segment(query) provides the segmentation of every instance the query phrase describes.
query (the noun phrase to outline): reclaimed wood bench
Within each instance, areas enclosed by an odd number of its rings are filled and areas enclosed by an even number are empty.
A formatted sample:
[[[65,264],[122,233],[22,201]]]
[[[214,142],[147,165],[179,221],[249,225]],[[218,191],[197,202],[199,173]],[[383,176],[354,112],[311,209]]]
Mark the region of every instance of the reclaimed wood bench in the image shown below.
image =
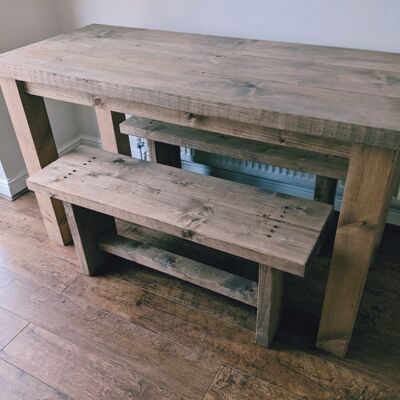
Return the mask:
[[[316,182],[314,196],[314,200],[334,205],[338,179],[345,179],[349,164],[348,158],[337,154],[320,153],[304,148],[288,147],[281,144],[285,142],[274,144],[238,137],[228,130],[224,134],[200,129],[189,126],[165,122],[143,117],[132,116],[127,120],[122,122],[119,127],[120,133],[142,138],[147,140],[151,160],[159,163],[181,168],[180,151],[180,146],[248,161],[258,162],[295,170],[316,174]],[[200,118],[192,114],[189,119],[195,122]]]
[[[187,147],[193,149],[240,159],[254,161],[300,171],[304,171],[326,177],[338,179],[345,179],[349,162],[348,158],[330,154],[323,154],[308,150],[256,141],[226,134],[217,133],[175,124],[142,117],[132,116],[120,124],[120,129],[122,133],[169,145]]]
[[[271,193],[249,186],[186,171],[172,167],[148,162],[84,146],[80,147],[57,160],[28,179],[28,186],[31,190],[63,201],[83,272],[92,276],[104,263],[108,253],[131,260],[257,307],[257,322],[256,333],[257,343],[268,347],[278,326],[282,297],[283,272],[304,276],[307,264],[320,239],[323,230],[332,212],[331,205]],[[117,235],[114,217],[260,263],[258,283],[152,246]]]

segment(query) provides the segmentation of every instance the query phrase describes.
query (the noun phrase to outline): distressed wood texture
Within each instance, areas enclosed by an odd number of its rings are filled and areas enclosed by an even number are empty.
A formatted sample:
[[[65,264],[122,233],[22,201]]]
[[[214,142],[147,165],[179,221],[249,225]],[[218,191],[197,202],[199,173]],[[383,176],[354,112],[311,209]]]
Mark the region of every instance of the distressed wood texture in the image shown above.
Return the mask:
[[[238,137],[341,157],[352,157],[353,171],[360,160],[358,150],[351,151],[353,143],[376,147],[374,156],[367,157],[372,164],[379,161],[380,148],[387,148],[387,154],[400,150],[400,55],[388,53],[218,37],[96,25],[91,26],[0,55],[0,74],[7,82],[24,81],[27,93],[92,106],[112,112],[125,113]],[[360,297],[366,272],[374,250],[378,246],[386,209],[393,187],[374,172],[374,167],[364,160],[365,169],[372,172],[370,180],[365,174],[360,185],[355,183],[351,172],[342,211],[342,224],[336,243],[320,333],[326,332],[329,337],[322,335],[318,343],[333,343],[339,335],[338,353],[344,354],[358,306],[356,301],[343,318],[329,318],[325,309],[340,316],[341,300],[360,290],[356,296]],[[38,195],[49,235],[65,239],[58,226],[67,226],[61,202]],[[257,196],[228,195],[227,187],[221,183],[212,190],[234,205],[228,217],[247,207]],[[21,129],[26,137],[24,156],[40,159],[29,130]],[[29,127],[30,115],[21,105],[13,108],[14,120]],[[347,273],[357,286],[341,297],[330,287],[345,286]],[[208,215],[199,214],[199,209],[185,208],[187,218],[182,225],[194,216],[207,221]],[[288,224],[293,216],[300,217],[300,209],[282,219]],[[200,201],[208,203],[208,192],[204,185],[199,185],[205,196]],[[265,215],[259,206],[249,220]],[[192,230],[183,230],[169,233],[190,235]],[[340,265],[353,265],[346,269],[342,279]],[[20,94],[13,88],[18,103],[22,103]],[[150,192],[153,188],[137,185],[141,190]],[[369,229],[369,219],[380,219]],[[350,226],[344,222],[354,217],[354,224]],[[335,347],[327,344],[321,347],[335,351]],[[256,260],[268,266],[270,260]],[[190,239],[202,242],[202,236]],[[48,119],[44,112],[40,112],[41,118]],[[54,142],[50,132],[50,148]],[[101,179],[113,180],[112,175]],[[336,309],[332,302],[338,300]],[[113,189],[113,197],[119,192]],[[141,198],[146,202],[150,196]]]
[[[106,252],[126,259],[165,273],[208,289],[234,299],[253,306],[257,306],[257,283],[253,281],[194,260],[189,259],[159,248],[118,235],[108,234],[101,236],[97,242],[99,248]]]
[[[326,155],[306,150],[301,150],[280,145],[272,145],[261,142],[206,131],[134,116],[130,118],[121,124],[120,128],[122,133],[173,145],[187,147],[194,149],[241,159],[259,162],[297,170],[309,172],[335,178],[343,178],[347,175],[348,162],[347,158],[330,155]]]
[[[0,55],[0,75],[28,82],[33,82],[83,92],[97,96],[100,105],[103,96],[123,99],[165,107],[195,114],[225,118],[272,128],[283,129],[321,137],[368,144],[391,148],[400,148],[400,72],[396,64],[400,64],[400,55],[365,51],[279,43],[256,40],[218,37],[99,25],[91,25],[78,30]]]
[[[117,226],[118,232],[123,236],[142,243],[148,246],[153,246],[166,251],[188,258],[193,259],[199,262],[233,273],[241,275],[253,281],[257,281],[258,273],[258,267],[257,263],[223,252],[188,241],[184,239],[169,235],[142,227],[138,225],[124,222],[119,220]]]
[[[56,159],[58,155],[46,109],[43,98],[26,94],[22,83],[8,78],[1,78],[0,82],[4,97],[24,160],[29,174],[33,174]],[[71,241],[71,237],[64,210],[60,201],[37,193],[37,198],[44,223],[50,239],[61,244],[66,244]]]
[[[29,188],[44,194],[51,194],[58,199],[108,215],[132,222],[245,258],[302,276],[308,261],[331,213],[332,207],[325,204],[269,193],[249,186],[118,155],[101,150],[81,146],[28,179]]]
[[[130,147],[129,138],[128,138],[121,134],[119,126],[125,120],[125,116],[123,113],[119,113],[96,107],[95,110],[103,149],[115,153],[123,154],[131,157],[131,151]]]
[[[366,279],[368,270],[376,248],[379,244],[389,209],[391,197],[400,171],[400,160],[399,153],[395,151],[360,145],[354,145],[343,200],[334,247],[318,335],[317,346],[340,356],[345,356],[350,341]]]
[[[258,294],[256,332],[256,343],[266,347],[269,347],[279,326],[282,305],[283,291],[283,272],[269,266],[260,264],[259,267]]]
[[[36,83],[26,82],[26,91],[31,94],[63,101],[94,107],[100,104],[102,108],[146,118],[153,119],[165,122],[228,135],[279,145],[343,157],[349,157],[351,149],[351,144],[343,141],[325,138],[283,130],[260,126],[254,121],[246,123],[225,118],[199,115],[149,104],[141,103],[129,100],[102,96],[101,98],[88,93]]]
[[[81,271],[87,275],[94,275],[101,266],[105,263],[107,254],[97,247],[97,241],[98,237],[106,232],[111,233],[116,233],[115,221],[113,217],[106,215],[64,202],[64,206],[66,211],[74,242],[75,247],[81,266]]]

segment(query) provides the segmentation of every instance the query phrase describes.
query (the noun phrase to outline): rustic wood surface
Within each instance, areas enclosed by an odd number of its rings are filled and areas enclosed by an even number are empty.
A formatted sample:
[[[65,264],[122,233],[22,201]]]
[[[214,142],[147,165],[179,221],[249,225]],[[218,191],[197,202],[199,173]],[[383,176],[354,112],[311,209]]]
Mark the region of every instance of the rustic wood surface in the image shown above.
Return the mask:
[[[197,261],[228,271],[242,275],[247,278],[256,281],[258,274],[258,267],[256,263],[236,256],[213,249],[176,237],[142,227],[141,226],[119,220],[117,220],[117,226],[120,232],[124,232],[124,236],[136,241],[140,241],[146,245],[156,247],[160,249],[180,255],[186,258],[190,258],[194,256]],[[224,268],[224,265],[229,265],[228,269]]]
[[[140,116],[211,131],[340,156],[349,156],[353,142],[395,150],[400,148],[399,54],[395,54],[230,38],[225,38],[96,25],[92,26],[7,53],[0,56],[0,74],[7,81],[21,80],[30,93],[94,106],[107,112],[126,112]],[[66,227],[64,214],[58,202],[39,196],[45,221],[55,228],[55,236]],[[367,242],[365,253],[370,254],[379,245],[383,224],[371,226],[371,234],[376,240]],[[17,122],[29,120],[29,114],[18,102],[11,101],[11,108]],[[386,186],[385,202],[391,197],[392,183]],[[47,121],[44,108],[39,108],[39,121]],[[333,275],[338,274],[338,263],[332,263]],[[355,320],[357,312],[356,306],[348,320]],[[328,310],[325,306],[322,319],[326,321]],[[367,196],[369,190],[363,185],[365,193],[358,196]],[[338,246],[335,259],[341,256]],[[31,154],[26,149],[25,159]],[[29,136],[24,145],[31,143]],[[346,332],[344,336],[349,337],[352,332]],[[385,219],[385,209],[380,218]],[[341,330],[338,324],[333,330]],[[371,164],[377,160],[372,156]]]
[[[194,149],[241,159],[263,163],[296,170],[308,172],[334,178],[345,178],[347,173],[348,159],[341,157],[321,154],[310,151],[269,144],[201,130],[139,117],[131,117],[120,125],[121,133],[132,135],[150,140],[154,140],[172,145],[187,147]]]
[[[133,240],[123,236],[107,233],[99,238],[97,242],[99,248],[110,254],[118,256],[142,265],[195,284],[234,299],[253,306],[257,306],[257,283],[253,281],[208,265],[203,263],[198,262],[171,252]]]
[[[102,143],[102,148],[108,151],[129,156],[131,156],[131,151],[130,147],[129,138],[124,137],[120,131],[119,126],[125,119],[125,114],[119,113],[96,107],[95,109],[99,130]]]
[[[28,184],[31,189],[79,206],[158,230],[261,263],[268,263],[276,268],[302,276],[310,256],[331,213],[332,207],[325,204],[273,194],[258,189],[216,178],[197,174],[166,166],[147,162],[87,147],[81,146],[28,179]]]
[[[367,51],[280,43],[257,40],[217,37],[100,25],[91,25],[84,28],[0,55],[0,75],[24,81],[44,84],[96,95],[100,104],[102,96],[130,100],[202,115],[226,118],[273,128],[286,129],[317,136],[393,148],[400,148],[400,70],[400,55]]]
[[[29,174],[33,174],[59,157],[58,154],[48,116],[43,98],[26,94],[22,83],[8,78],[1,78],[0,83],[17,139]],[[71,236],[62,204],[60,201],[38,194],[37,199],[42,212],[42,216],[50,239],[61,244],[68,244],[71,240]]]
[[[400,172],[400,154],[395,151],[360,145],[355,145],[351,159],[335,241],[334,253],[331,265],[317,342],[318,346],[335,354],[343,356],[347,350],[351,337],[369,267],[373,258],[376,248],[379,244],[386,220],[394,187],[397,183]]]
[[[33,195],[28,193],[13,203],[0,200],[1,253],[10,254],[0,262],[0,308],[31,324],[0,350],[0,396],[8,400],[40,398],[65,399],[138,398],[141,394],[143,399],[262,399],[266,398],[331,400],[346,399],[384,400],[400,398],[399,307],[399,272],[400,254],[397,244],[400,239],[400,230],[388,227],[375,264],[368,279],[355,334],[346,359],[339,359],[318,351],[311,346],[317,327],[303,312],[316,307],[317,317],[320,310],[316,306],[323,293],[329,259],[317,259],[312,267],[312,273],[304,279],[289,279],[287,288],[291,295],[287,299],[294,310],[283,308],[282,323],[272,350],[254,345],[255,309],[158,272],[127,263],[110,261],[99,277],[88,277],[79,273],[78,260],[72,246],[61,248],[49,242]],[[63,270],[71,271],[69,282],[55,287],[53,275]],[[134,235],[135,230],[119,224],[124,234],[127,228]],[[39,256],[46,252],[46,262]],[[32,251],[39,246],[41,252]],[[228,257],[226,269],[231,265]]]
[[[265,347],[269,347],[278,329],[281,315],[283,295],[283,282],[284,276],[283,272],[269,266],[260,264],[259,267],[257,312],[256,331],[256,343]]]
[[[279,145],[343,157],[349,157],[351,150],[351,144],[343,141],[318,137],[300,133],[260,126],[254,120],[250,123],[245,123],[224,118],[200,115],[148,104],[133,101],[102,96],[101,99],[91,94],[40,84],[26,82],[25,89],[30,94],[93,107],[101,107],[105,109],[134,115],[138,117],[153,119],[170,123],[224,134]]]
[[[106,215],[71,204],[63,202],[66,212],[78,258],[80,262],[82,272],[87,275],[94,275],[97,271],[107,261],[107,254],[98,248],[97,243],[97,239],[102,235],[106,233],[116,233],[115,219],[108,215]]]

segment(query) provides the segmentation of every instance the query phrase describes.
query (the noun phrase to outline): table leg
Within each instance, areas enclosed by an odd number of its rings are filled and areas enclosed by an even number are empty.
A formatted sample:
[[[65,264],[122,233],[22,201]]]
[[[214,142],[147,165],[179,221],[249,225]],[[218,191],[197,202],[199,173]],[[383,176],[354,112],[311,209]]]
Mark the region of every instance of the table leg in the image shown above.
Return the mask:
[[[364,145],[353,145],[353,146],[336,236],[327,287],[322,312],[317,342],[317,347],[340,356],[345,356],[351,338],[369,266],[372,261],[376,246],[380,240],[388,213],[390,202],[398,176],[400,168],[400,157],[398,152]]]
[[[58,158],[58,154],[55,143],[43,98],[27,94],[24,88],[24,83],[8,78],[1,78],[0,82],[4,96],[17,138],[29,175],[30,175],[40,170]],[[71,240],[71,236],[62,202],[37,193],[36,197],[48,235],[51,240],[61,244],[68,244]]]
[[[120,133],[119,124],[125,121],[125,115],[122,113],[114,112],[107,109],[99,108],[95,108],[102,143],[103,149],[112,152],[119,154],[123,154],[131,157],[131,152],[129,140],[129,136]]]

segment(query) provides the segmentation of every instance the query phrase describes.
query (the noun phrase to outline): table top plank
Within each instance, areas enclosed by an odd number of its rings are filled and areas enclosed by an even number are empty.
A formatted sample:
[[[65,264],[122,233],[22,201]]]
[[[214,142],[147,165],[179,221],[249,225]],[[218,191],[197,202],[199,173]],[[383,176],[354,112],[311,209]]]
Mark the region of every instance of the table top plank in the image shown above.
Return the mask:
[[[0,55],[0,75],[26,81],[80,91],[98,96],[106,96],[243,122],[350,142],[364,143],[384,147],[400,148],[400,54],[252,40],[99,25],[90,26]]]

